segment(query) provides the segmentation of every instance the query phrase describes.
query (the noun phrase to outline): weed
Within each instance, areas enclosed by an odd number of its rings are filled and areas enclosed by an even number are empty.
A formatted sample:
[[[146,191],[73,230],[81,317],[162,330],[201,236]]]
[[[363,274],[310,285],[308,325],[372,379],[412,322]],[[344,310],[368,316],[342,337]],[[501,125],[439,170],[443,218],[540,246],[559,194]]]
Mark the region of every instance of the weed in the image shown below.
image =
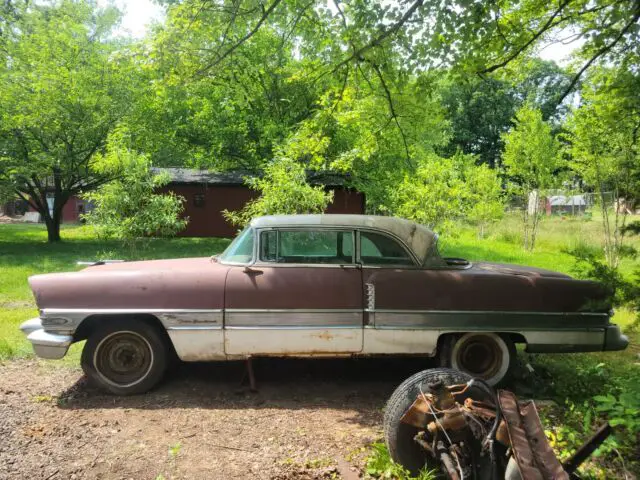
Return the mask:
[[[53,402],[54,398],[53,396],[49,395],[37,395],[32,398],[32,399],[34,403],[44,403]]]
[[[182,446],[181,442],[178,442],[173,445],[169,447],[168,454],[171,459],[175,459],[178,455],[180,452],[182,448]]]
[[[411,476],[410,472],[401,465],[397,463],[393,462],[384,443],[379,442],[371,445],[371,454],[367,460],[365,474],[365,478],[373,479],[406,480],[433,480],[437,479],[435,470],[422,469],[416,477]]]

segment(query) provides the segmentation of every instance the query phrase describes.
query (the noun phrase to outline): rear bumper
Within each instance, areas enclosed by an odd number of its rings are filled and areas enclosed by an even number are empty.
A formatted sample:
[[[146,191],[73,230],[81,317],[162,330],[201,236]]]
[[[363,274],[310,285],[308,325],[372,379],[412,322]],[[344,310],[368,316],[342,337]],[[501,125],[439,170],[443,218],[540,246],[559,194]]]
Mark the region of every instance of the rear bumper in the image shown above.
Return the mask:
[[[31,343],[35,353],[38,357],[48,359],[59,359],[65,356],[69,347],[73,342],[73,337],[69,335],[58,334],[46,332],[42,326],[41,318],[35,318],[24,322],[20,327],[23,332]]]
[[[612,324],[605,327],[605,339],[603,347],[603,351],[616,351],[623,350],[629,345],[629,340],[627,336],[622,333],[618,325]]]

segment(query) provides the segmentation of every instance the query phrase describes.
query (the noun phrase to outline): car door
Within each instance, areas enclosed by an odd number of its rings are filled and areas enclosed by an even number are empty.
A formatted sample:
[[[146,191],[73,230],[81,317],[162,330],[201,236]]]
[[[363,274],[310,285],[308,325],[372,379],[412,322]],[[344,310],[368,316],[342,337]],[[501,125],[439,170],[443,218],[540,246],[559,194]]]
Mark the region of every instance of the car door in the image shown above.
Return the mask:
[[[354,258],[355,233],[352,229],[314,228],[277,228],[258,230],[254,263],[247,266],[232,267],[227,276],[225,292],[225,353],[230,356],[252,354],[269,355],[343,354],[361,352],[362,346],[363,309],[362,273]]]
[[[363,336],[363,354],[432,354],[437,346],[438,330],[432,329],[422,321],[425,310],[432,300],[437,289],[431,288],[438,283],[440,272],[420,268],[408,249],[399,241],[386,233],[361,230],[357,236],[357,258],[362,267],[365,299],[365,326]]]

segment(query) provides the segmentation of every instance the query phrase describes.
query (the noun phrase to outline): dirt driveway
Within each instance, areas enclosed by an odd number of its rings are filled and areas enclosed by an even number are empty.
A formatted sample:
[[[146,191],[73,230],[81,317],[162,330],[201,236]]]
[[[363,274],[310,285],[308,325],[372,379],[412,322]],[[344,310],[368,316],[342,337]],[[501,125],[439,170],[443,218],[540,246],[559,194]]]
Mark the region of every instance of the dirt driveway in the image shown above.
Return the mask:
[[[381,437],[382,407],[393,390],[404,378],[429,365],[418,359],[299,360],[287,359],[259,359],[254,362],[260,392],[238,391],[244,363],[190,364],[179,367],[160,388],[146,395],[124,398],[104,395],[85,384],[81,370],[38,361],[15,361],[0,366],[0,478],[33,479],[115,478],[134,479],[274,479],[357,478],[362,467],[364,447]]]

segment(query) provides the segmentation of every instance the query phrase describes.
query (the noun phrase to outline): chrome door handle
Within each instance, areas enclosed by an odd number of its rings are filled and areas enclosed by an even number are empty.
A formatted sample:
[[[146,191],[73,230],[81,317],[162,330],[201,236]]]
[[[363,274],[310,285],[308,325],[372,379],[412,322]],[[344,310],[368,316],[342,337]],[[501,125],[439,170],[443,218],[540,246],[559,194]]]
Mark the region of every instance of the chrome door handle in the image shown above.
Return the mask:
[[[243,273],[248,274],[262,274],[263,272],[263,271],[258,269],[252,268],[248,266],[245,266],[243,270]]]

